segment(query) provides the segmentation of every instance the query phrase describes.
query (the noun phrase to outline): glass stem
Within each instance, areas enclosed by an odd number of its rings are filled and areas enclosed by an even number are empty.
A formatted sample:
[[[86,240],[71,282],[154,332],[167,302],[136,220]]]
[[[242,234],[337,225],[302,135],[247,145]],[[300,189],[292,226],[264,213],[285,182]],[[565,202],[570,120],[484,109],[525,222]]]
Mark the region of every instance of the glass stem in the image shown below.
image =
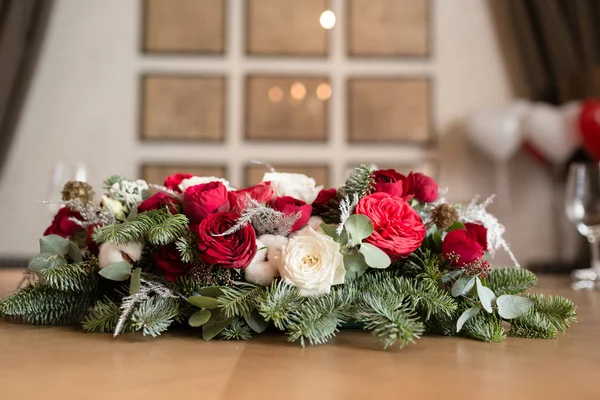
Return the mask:
[[[591,265],[591,269],[597,272],[600,272],[600,251],[598,245],[598,237],[595,235],[589,235],[587,238],[590,245]]]

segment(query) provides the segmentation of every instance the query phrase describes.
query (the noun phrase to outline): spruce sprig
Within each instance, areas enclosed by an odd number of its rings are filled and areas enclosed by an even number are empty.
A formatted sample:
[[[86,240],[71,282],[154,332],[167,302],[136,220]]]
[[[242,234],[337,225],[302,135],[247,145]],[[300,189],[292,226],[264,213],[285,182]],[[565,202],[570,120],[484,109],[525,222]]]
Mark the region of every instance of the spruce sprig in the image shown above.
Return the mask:
[[[487,278],[487,285],[495,294],[497,296],[508,294],[513,295],[522,294],[537,284],[537,278],[533,273],[525,269],[511,268],[495,268]]]

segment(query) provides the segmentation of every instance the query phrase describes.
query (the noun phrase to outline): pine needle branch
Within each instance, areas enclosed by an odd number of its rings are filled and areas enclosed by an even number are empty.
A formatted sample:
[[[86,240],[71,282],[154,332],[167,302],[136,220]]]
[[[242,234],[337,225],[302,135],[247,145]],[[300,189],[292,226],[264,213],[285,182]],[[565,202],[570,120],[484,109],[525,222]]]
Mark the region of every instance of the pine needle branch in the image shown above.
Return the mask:
[[[537,284],[537,279],[534,273],[527,270],[518,268],[512,268],[501,268],[493,269],[487,279],[487,286],[498,296],[506,294],[513,294],[511,295],[521,294]]]
[[[121,312],[119,305],[106,297],[105,298],[97,301],[94,305],[92,309],[85,318],[82,325],[83,329],[88,332],[113,332],[117,325]],[[133,330],[131,324],[127,323],[122,330],[126,332],[129,332]]]
[[[83,292],[93,292],[97,289],[99,281],[98,268],[96,260],[73,264],[66,264],[57,266],[39,271],[40,283],[54,289],[62,291]]]
[[[232,287],[226,287],[222,288],[222,295],[218,298],[220,305],[220,307],[228,318],[249,316],[256,308],[261,298],[263,298],[267,289],[261,286],[243,283]]]
[[[340,196],[348,196],[349,198],[353,198],[355,193],[360,199],[370,193],[374,185],[374,179],[372,178],[372,174],[375,170],[375,166],[366,164],[363,164],[352,170],[340,192]]]
[[[297,289],[281,281],[276,281],[271,286],[266,288],[266,292],[263,298],[258,305],[257,309],[266,322],[272,321],[277,328],[281,330],[285,330],[292,320],[293,311],[298,309],[302,304],[304,299],[300,295]]]
[[[175,241],[182,236],[188,229],[188,220],[186,216],[182,214],[174,214],[160,223],[152,226],[146,235],[146,238],[149,243],[160,246],[165,246]]]
[[[570,326],[570,324],[577,321],[577,313],[574,303],[570,300],[560,296],[551,296],[545,297],[540,294],[530,294],[526,296],[536,301],[532,310],[548,320],[558,331],[563,332]]]
[[[252,331],[243,319],[237,317],[232,319],[228,326],[222,330],[219,334],[218,338],[225,340],[248,340],[252,339]]]

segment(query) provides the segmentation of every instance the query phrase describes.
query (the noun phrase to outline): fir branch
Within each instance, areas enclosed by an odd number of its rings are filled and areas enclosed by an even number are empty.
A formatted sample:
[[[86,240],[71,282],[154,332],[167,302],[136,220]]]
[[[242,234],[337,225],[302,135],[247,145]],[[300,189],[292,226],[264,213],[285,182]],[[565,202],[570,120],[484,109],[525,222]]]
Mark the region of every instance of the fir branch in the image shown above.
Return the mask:
[[[284,331],[289,324],[294,311],[301,307],[304,299],[300,295],[296,288],[287,284],[282,281],[276,281],[271,286],[266,288],[266,292],[263,299],[258,304],[257,309],[260,314],[267,322],[272,321],[277,328]]]
[[[535,339],[555,339],[557,336],[557,328],[543,315],[537,312],[533,311],[520,316],[510,321],[511,325],[508,335],[512,337],[517,337]]]
[[[199,261],[198,235],[187,230],[175,241],[175,245],[181,256],[183,263],[193,263]]]
[[[416,309],[420,311],[420,314],[424,314],[424,320],[427,321],[432,315],[443,314],[451,317],[457,309],[457,303],[447,292],[442,290],[435,284],[429,281],[417,280],[411,280],[400,277],[396,277],[394,283],[398,292],[405,293],[410,304]]]
[[[57,266],[39,271],[40,283],[54,289],[64,291],[88,292],[93,292],[97,289],[99,281],[98,267],[96,259],[76,264],[66,264]]]
[[[370,193],[374,185],[374,180],[372,177],[372,173],[376,170],[374,165],[363,164],[352,170],[343,187],[340,191],[340,195],[350,197],[348,198],[353,198],[355,194],[359,197],[359,199]]]
[[[188,229],[188,220],[186,216],[182,214],[174,214],[155,225],[150,228],[146,235],[146,238],[149,243],[160,246],[165,246],[177,240],[185,234]]]
[[[219,334],[219,339],[228,340],[248,340],[252,339],[252,334],[251,330],[244,320],[236,317],[231,320],[228,326],[223,329]]]
[[[429,320],[425,321],[425,325],[427,334],[439,335],[448,336],[454,336],[457,334],[456,329],[458,317],[455,312],[455,314],[451,316],[444,314],[440,314],[432,315]]]
[[[487,286],[498,296],[506,294],[512,294],[514,295],[523,293],[532,287],[536,285],[537,281],[536,275],[527,270],[518,268],[512,268],[501,268],[493,269],[487,279]]]
[[[533,309],[533,312],[537,313],[547,319],[549,323],[559,331],[564,332],[571,325],[569,324],[577,321],[577,314],[574,303],[570,300],[560,296],[549,296],[546,298],[540,294],[530,294],[526,296],[535,301]]]
[[[259,302],[264,296],[266,291],[265,287],[245,283],[241,283],[231,287],[226,287],[222,288],[222,295],[218,298],[220,305],[220,307],[228,318],[249,316],[256,308]]]
[[[502,320],[494,314],[480,313],[468,321],[467,321],[459,333],[462,337],[463,336],[487,342],[500,342],[506,338],[505,332],[501,324]]]
[[[163,223],[168,219],[176,217],[167,211],[162,210],[153,210],[138,214],[132,219],[121,224],[100,227],[95,230],[93,236],[94,241],[98,243],[110,242],[117,243],[138,242],[143,241],[148,234],[155,226]]]
[[[179,313],[179,306],[180,300],[176,297],[171,297],[153,296],[139,303],[131,316],[131,324],[135,330],[142,330],[144,336],[149,335],[154,337],[158,336],[163,332],[167,330]]]
[[[94,305],[92,309],[85,318],[82,325],[83,329],[88,332],[113,332],[117,325],[121,312],[118,304],[117,304],[107,297],[97,301]],[[122,331],[129,332],[133,330],[131,324],[126,323],[122,330]]]

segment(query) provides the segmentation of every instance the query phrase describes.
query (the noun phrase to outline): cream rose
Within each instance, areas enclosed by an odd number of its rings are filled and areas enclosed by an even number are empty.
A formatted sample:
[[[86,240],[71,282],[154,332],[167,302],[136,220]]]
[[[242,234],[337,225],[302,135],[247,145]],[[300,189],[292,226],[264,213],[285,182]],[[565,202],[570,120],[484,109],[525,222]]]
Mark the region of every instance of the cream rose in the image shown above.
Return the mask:
[[[299,231],[297,235],[290,239],[287,245],[283,247],[282,260],[278,267],[281,276],[284,281],[298,288],[301,295],[306,297],[329,293],[332,285],[344,283],[345,271],[342,254],[340,252],[340,246],[329,236],[322,234],[308,226]]]
[[[299,200],[301,200],[310,205],[314,202],[322,188],[322,186],[316,187],[315,180],[303,174],[285,173],[270,172],[264,174],[262,181],[265,182],[271,182],[271,185],[277,197],[289,196]]]
[[[120,244],[107,242],[100,245],[98,259],[99,267],[103,268],[115,263],[122,261],[130,263],[133,261],[140,261],[143,249],[143,244],[138,242],[132,242]]]
[[[231,187],[229,182],[225,179],[212,176],[210,177],[204,177],[194,176],[187,179],[182,180],[178,186],[183,194],[189,187],[212,182],[216,181],[221,182],[225,186],[228,191],[235,190],[235,189]]]

